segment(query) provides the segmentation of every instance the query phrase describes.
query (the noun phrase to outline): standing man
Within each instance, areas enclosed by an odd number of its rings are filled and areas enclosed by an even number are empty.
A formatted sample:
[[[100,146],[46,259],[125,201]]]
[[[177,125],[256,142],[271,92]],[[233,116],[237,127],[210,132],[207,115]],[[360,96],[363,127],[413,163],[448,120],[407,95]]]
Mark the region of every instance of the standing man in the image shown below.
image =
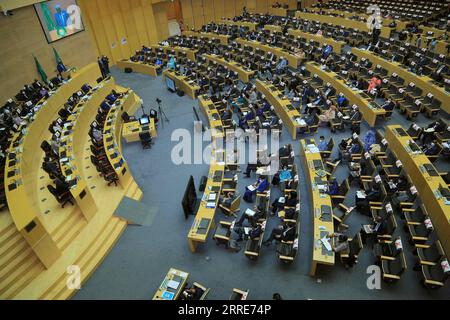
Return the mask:
[[[105,73],[106,76],[110,74],[109,65],[109,59],[108,57],[103,55],[102,58],[103,63],[104,67]]]
[[[372,37],[372,44],[375,45],[376,45],[379,39],[380,33],[381,35],[381,30],[382,24],[380,14],[375,10],[373,10],[372,13],[372,17],[371,26],[373,39]]]
[[[106,78],[104,63],[102,58],[98,57],[98,63],[102,76],[103,79]]]

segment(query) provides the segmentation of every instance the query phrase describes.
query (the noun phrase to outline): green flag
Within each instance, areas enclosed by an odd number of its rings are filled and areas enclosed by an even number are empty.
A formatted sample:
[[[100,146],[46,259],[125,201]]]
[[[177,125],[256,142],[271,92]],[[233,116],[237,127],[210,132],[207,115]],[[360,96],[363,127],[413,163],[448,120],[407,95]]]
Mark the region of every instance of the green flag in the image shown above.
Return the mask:
[[[55,58],[57,64],[60,63],[62,63],[62,60],[55,48],[53,48],[53,50]]]
[[[41,65],[36,57],[33,55],[36,64],[37,70],[41,78],[44,83],[47,83],[47,76]]]

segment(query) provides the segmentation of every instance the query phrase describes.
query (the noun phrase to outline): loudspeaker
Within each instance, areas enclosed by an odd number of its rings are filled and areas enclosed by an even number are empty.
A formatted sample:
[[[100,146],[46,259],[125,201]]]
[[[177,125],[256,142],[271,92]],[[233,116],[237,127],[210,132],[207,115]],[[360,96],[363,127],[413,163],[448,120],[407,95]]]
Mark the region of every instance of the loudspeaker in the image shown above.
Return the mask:
[[[185,93],[183,91],[179,90],[176,91],[176,92],[178,96],[182,97],[182,95],[183,97]]]
[[[134,71],[130,68],[128,67],[124,69],[124,72],[127,73],[131,73]]]

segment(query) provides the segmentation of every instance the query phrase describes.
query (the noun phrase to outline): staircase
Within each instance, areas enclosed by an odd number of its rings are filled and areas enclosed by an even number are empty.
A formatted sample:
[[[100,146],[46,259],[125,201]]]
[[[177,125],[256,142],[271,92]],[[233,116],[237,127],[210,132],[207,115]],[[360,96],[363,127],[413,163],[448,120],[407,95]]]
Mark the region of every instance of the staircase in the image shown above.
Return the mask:
[[[9,216],[10,223],[6,225],[2,224],[0,232],[0,299],[10,299],[18,292],[27,285],[45,269],[44,265],[40,261],[21,234],[17,230],[11,218]]]

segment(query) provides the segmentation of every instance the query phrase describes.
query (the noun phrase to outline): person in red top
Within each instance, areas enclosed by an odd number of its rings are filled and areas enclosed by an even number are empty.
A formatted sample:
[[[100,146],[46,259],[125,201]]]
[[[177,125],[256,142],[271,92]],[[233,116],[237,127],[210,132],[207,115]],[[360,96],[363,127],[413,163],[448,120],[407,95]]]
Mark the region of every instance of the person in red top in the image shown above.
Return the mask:
[[[369,94],[372,90],[373,89],[378,86],[381,85],[381,80],[376,77],[372,77],[374,78],[371,78],[368,88],[368,92]]]

